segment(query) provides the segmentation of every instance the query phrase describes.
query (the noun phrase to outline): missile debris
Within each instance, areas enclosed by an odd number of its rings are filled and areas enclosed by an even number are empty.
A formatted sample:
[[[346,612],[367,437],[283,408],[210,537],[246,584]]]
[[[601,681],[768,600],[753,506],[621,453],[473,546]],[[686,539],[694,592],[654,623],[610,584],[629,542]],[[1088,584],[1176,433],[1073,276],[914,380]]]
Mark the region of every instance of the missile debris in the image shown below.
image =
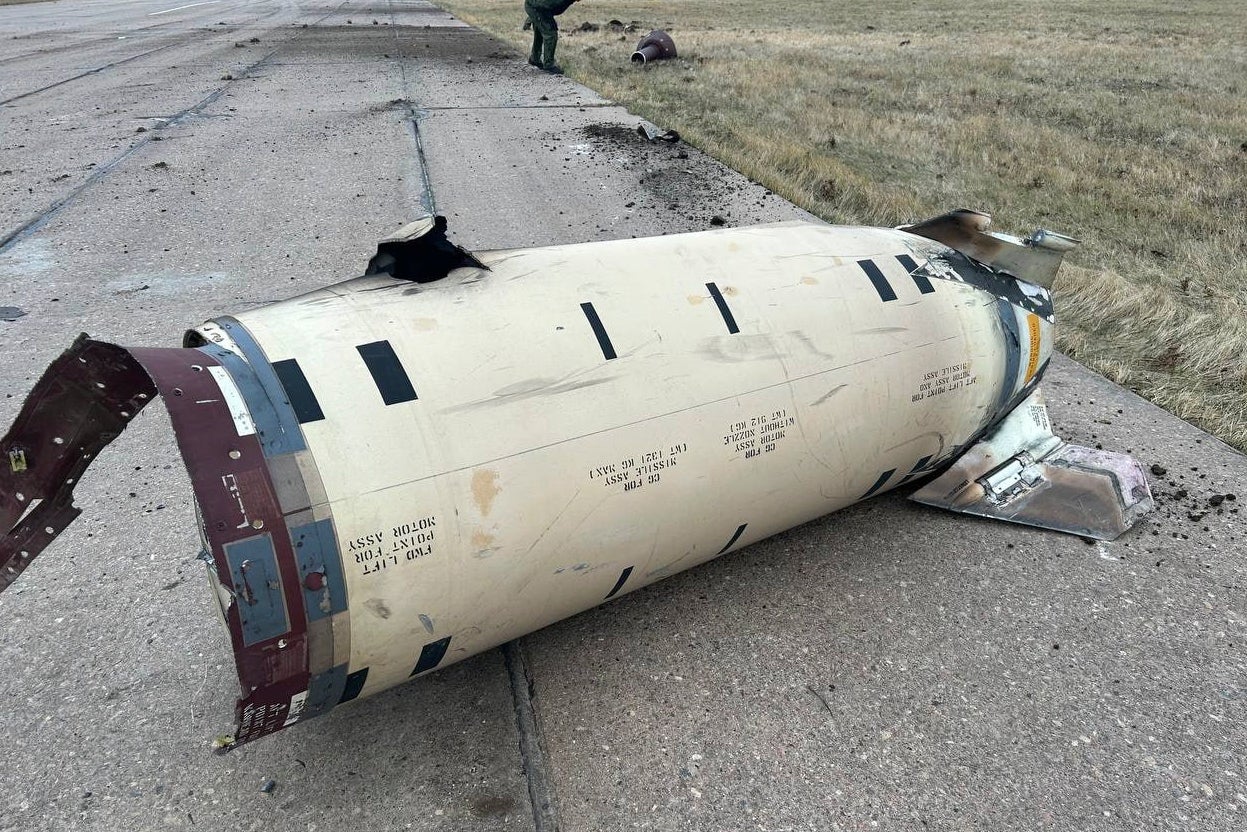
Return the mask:
[[[1044,232],[1023,239],[988,231],[985,214],[958,212],[899,230],[786,223],[641,239],[470,254],[447,241],[443,219],[420,220],[383,241],[365,276],[195,327],[180,348],[126,348],[81,337],[43,374],[0,447],[0,589],[10,584],[79,513],[71,492],[89,464],[159,392],[166,404],[199,510],[204,563],[229,631],[242,690],[234,733],[218,743],[232,748],[427,673],[819,516],[894,488],[922,484],[914,498],[951,509],[1104,539],[1120,535],[1152,507],[1145,474],[1129,456],[1070,445],[1053,434],[1038,386],[1053,348],[1052,277],[1073,239]]]
[[[631,63],[644,65],[654,60],[670,59],[677,57],[677,51],[671,36],[663,30],[653,30],[643,37],[631,57]]]

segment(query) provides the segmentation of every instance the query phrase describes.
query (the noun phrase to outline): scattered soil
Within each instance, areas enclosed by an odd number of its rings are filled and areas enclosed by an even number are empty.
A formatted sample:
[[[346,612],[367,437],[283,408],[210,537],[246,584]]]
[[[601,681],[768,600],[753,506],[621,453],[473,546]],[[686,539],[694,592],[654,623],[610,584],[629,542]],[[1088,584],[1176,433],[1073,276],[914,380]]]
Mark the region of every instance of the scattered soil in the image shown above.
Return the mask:
[[[594,165],[608,164],[616,168],[621,165],[637,169],[638,192],[628,195],[623,207],[646,212],[669,211],[694,224],[707,227],[733,224],[730,207],[739,201],[738,194],[754,186],[723,180],[718,163],[706,157],[692,155],[678,142],[648,141],[640,135],[636,126],[603,121],[580,128],[579,133],[591,147],[590,163]],[[567,136],[551,134],[544,138],[554,143],[546,146],[554,150],[562,149],[567,141]],[[737,224],[751,221],[745,218],[737,218]]]

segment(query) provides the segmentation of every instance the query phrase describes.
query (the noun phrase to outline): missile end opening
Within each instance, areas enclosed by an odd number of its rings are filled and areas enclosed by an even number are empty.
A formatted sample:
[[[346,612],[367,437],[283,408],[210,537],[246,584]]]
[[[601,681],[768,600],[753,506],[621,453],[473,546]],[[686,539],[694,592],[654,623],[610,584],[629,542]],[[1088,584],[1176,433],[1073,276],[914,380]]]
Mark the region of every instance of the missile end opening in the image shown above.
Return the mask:
[[[185,332],[182,341],[182,346],[186,348],[197,348],[209,345],[210,342],[199,332],[193,329]]]

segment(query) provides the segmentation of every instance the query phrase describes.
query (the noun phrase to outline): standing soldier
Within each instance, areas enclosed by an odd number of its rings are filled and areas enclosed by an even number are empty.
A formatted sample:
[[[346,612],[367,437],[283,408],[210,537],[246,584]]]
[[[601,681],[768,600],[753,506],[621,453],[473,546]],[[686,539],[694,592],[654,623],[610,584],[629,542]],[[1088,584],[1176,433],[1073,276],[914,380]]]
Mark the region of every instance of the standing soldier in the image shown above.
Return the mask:
[[[529,64],[552,74],[563,74],[563,69],[553,61],[558,38],[558,28],[555,17],[566,11],[576,0],[525,0],[525,10],[533,30],[533,44],[528,61]]]

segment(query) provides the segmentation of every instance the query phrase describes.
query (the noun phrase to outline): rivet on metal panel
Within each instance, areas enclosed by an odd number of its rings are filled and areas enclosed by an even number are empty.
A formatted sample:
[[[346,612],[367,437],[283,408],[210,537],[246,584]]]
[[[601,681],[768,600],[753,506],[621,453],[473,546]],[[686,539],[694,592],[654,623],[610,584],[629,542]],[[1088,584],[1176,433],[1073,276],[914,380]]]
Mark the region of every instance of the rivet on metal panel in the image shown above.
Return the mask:
[[[237,450],[231,450],[229,453],[229,458],[236,460],[241,458],[241,452]]]
[[[260,529],[264,527],[264,521],[261,519],[256,519],[251,522],[252,527],[256,529]]]
[[[304,585],[307,590],[315,592],[323,589],[325,584],[325,576],[323,572],[311,572],[306,577],[304,581]]]
[[[179,397],[183,395],[183,392],[181,388],[174,388],[172,392],[174,396],[178,396]]]

